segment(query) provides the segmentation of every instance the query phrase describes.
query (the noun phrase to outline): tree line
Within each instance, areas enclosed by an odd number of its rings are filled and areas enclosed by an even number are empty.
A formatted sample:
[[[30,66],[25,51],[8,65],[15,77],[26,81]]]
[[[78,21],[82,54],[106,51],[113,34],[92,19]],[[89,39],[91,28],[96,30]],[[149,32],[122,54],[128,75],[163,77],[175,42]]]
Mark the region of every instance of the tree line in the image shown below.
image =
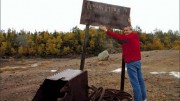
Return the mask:
[[[5,58],[12,57],[16,58],[27,57],[69,57],[74,56],[81,55],[84,38],[84,36],[85,30],[82,30],[77,27],[75,27],[69,32],[56,32],[58,31],[51,32],[45,31],[37,32],[37,31],[33,33],[22,30],[20,32],[16,32],[16,30],[8,29],[8,31],[6,32],[2,30],[0,32],[0,58]],[[161,32],[163,31],[157,29],[152,33],[146,33],[141,31],[140,27],[137,27],[133,30],[135,31],[139,34],[140,38],[141,46],[141,50],[144,51],[154,50],[171,49],[180,50],[180,34],[178,31],[174,31],[170,30],[167,32]],[[87,45],[86,50],[86,54],[90,56],[91,55],[96,55],[104,50],[108,50],[110,53],[114,53],[122,51],[121,50],[121,46],[119,42],[106,35],[104,31],[101,30],[94,27],[90,27],[88,37]],[[111,29],[112,30],[118,32],[116,33],[121,33],[121,30],[117,30]]]

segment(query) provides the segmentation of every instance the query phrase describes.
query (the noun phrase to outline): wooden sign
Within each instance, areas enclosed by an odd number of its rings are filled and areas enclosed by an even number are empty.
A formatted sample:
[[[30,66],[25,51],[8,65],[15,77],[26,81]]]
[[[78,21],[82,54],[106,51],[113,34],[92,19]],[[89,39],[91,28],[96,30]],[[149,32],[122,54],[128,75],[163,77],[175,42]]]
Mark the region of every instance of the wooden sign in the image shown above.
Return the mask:
[[[91,1],[84,0],[83,3],[82,9],[81,16],[80,24],[91,25],[97,26],[101,25],[105,25],[111,28],[122,29],[124,28],[122,27],[129,25],[128,20],[128,19],[130,16],[130,8],[126,7],[119,6],[113,5],[102,3]]]

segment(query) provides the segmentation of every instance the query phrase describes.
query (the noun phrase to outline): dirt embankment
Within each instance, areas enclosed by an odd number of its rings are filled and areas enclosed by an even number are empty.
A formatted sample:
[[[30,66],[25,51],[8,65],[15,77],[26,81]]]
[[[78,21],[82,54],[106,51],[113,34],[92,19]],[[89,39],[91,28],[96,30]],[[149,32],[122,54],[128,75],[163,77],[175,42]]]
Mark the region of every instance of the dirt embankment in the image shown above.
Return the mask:
[[[53,75],[66,69],[79,69],[80,65],[80,57],[75,59],[25,59],[17,60],[13,59],[9,60],[1,60],[0,67],[0,72],[1,70],[0,77],[1,75],[0,82],[0,101],[31,101],[39,87],[42,83],[46,77]],[[180,54],[179,50],[155,50],[153,51],[142,52],[142,66],[144,78],[146,85],[147,91],[148,101],[176,101],[180,100],[180,79],[169,74],[173,71],[178,73],[180,69]],[[93,57],[85,59],[85,66],[84,70],[88,71],[88,85],[93,85],[97,87],[111,88],[116,89],[120,89],[120,73],[116,73],[110,72],[121,67],[121,53],[117,54],[111,54],[108,61],[98,61],[97,57]],[[133,95],[131,86],[130,85],[128,77],[126,72],[125,85],[125,91]],[[152,74],[149,72],[163,72],[159,74]]]

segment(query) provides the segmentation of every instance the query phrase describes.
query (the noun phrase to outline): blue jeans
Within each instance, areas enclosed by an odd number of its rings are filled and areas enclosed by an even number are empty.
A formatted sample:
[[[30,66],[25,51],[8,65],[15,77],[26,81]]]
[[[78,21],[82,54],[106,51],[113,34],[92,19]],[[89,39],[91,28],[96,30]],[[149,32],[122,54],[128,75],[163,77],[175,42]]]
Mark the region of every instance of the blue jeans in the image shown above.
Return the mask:
[[[146,90],[144,81],[141,68],[141,62],[139,61],[133,61],[135,62],[126,63],[128,75],[130,80],[131,85],[133,89],[134,97],[134,101],[142,101],[146,99]]]

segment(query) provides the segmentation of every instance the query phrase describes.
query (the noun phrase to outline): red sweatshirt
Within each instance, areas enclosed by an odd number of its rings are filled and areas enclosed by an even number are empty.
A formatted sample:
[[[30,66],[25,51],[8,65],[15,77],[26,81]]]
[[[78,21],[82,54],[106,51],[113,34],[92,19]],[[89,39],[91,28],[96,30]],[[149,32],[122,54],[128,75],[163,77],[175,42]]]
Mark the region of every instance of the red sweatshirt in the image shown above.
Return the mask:
[[[134,61],[141,60],[140,47],[140,43],[138,34],[133,32],[129,34],[125,35],[121,34],[118,34],[108,30],[106,33],[108,33],[106,34],[112,37],[112,38],[120,40],[122,42],[123,42],[122,46],[122,50],[123,56],[125,63],[133,62]]]

